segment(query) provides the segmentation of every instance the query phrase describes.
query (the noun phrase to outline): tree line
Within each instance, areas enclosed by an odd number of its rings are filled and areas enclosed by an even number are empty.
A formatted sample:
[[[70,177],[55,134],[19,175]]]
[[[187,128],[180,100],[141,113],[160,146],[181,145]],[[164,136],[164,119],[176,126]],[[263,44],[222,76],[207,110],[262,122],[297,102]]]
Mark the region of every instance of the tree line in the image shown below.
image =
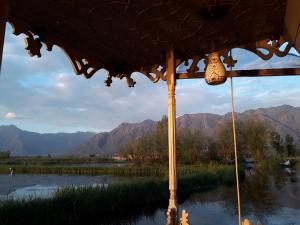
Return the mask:
[[[234,146],[233,141],[232,122],[228,120],[224,123],[218,124],[213,135],[209,135],[203,130],[184,128],[177,129],[176,145],[177,159],[180,164],[191,164],[213,160],[224,162],[228,162],[232,161],[234,156],[233,151]],[[236,121],[237,146],[240,157],[251,157],[257,160],[261,160],[271,154],[276,154],[281,157],[292,156],[296,155],[298,150],[294,138],[290,135],[286,135],[284,139],[273,128],[270,124],[254,117],[247,117],[247,119]],[[120,150],[120,154],[138,164],[163,164],[168,162],[168,118],[164,116],[158,123],[154,132],[134,140]]]

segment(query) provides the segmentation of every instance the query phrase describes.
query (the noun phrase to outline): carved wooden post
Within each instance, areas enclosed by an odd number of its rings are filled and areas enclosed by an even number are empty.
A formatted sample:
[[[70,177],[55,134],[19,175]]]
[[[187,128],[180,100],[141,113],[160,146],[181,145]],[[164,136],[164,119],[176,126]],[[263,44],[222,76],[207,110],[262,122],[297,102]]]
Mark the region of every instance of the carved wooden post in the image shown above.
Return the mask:
[[[169,205],[167,214],[168,220],[167,225],[178,225],[178,221],[177,198],[176,194],[177,188],[176,165],[176,105],[175,101],[176,69],[174,53],[174,49],[170,49],[167,54],[166,66],[168,93],[168,138],[169,160],[169,186],[170,194]]]
[[[0,0],[0,71],[1,73],[2,57],[3,53],[3,49],[5,34],[6,25],[8,14],[8,0]]]

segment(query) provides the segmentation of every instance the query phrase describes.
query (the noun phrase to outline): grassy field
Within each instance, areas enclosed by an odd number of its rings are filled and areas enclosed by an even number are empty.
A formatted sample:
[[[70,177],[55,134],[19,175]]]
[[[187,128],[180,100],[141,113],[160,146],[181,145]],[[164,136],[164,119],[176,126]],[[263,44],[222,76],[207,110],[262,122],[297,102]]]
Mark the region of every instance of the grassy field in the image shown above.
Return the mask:
[[[148,178],[128,183],[113,184],[107,187],[94,187],[76,188],[72,187],[59,190],[53,198],[49,199],[36,199],[28,201],[20,201],[8,200],[0,203],[0,217],[1,225],[45,225],[62,224],[66,225],[119,224],[123,224],[130,223],[135,220],[144,215],[151,215],[158,208],[167,208],[169,195],[168,186],[168,180],[163,178],[157,179],[152,179]],[[215,165],[208,165],[207,168],[202,167],[182,170],[178,180],[178,198],[180,203],[188,198],[191,194],[200,190],[210,188],[220,184],[231,185],[235,183],[234,169],[233,166]],[[240,177],[243,177],[243,172]]]

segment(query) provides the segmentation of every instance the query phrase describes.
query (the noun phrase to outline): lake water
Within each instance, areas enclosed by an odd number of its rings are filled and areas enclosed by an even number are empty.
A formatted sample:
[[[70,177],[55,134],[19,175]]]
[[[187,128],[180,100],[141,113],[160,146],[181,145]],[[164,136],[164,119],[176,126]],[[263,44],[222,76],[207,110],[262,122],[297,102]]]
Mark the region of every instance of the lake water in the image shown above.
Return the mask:
[[[256,174],[248,176],[241,186],[242,217],[250,219],[254,222],[260,221],[264,225],[300,225],[300,173],[287,173],[282,171],[271,174]],[[117,182],[121,182],[129,179],[106,175],[100,176],[91,176],[53,175],[35,175],[17,174],[12,177],[5,175],[0,175],[0,194],[2,198],[18,198],[51,197],[58,188],[67,186],[106,185]],[[179,204],[179,210],[186,209],[189,214],[189,220],[191,225],[210,225],[215,224],[232,225],[237,223],[236,208],[236,193],[234,187],[218,187],[218,188],[195,194],[183,203]],[[157,209],[149,215],[151,216],[142,216],[137,215],[134,225],[154,225],[166,223],[166,209]]]
[[[68,186],[90,186],[101,185],[106,186],[112,183],[119,182],[127,179],[108,175],[95,176],[77,175],[58,175],[52,174],[40,175],[16,174],[12,176],[6,175],[0,175],[0,199],[12,198],[21,199],[26,199],[38,197],[50,197],[60,188]]]
[[[241,190],[242,218],[247,218],[254,222],[260,221],[264,225],[300,225],[300,173],[295,173],[291,174],[285,173],[279,173],[271,176],[259,174],[247,178],[246,182],[241,185]],[[220,187],[213,190],[195,194],[182,204],[179,204],[179,210],[186,209],[189,214],[189,220],[191,225],[210,225],[215,224],[230,225],[237,224],[236,205],[236,193],[234,187]],[[166,210],[160,209],[155,212],[153,216],[147,217],[143,217],[134,225],[144,225],[165,224],[166,220]]]

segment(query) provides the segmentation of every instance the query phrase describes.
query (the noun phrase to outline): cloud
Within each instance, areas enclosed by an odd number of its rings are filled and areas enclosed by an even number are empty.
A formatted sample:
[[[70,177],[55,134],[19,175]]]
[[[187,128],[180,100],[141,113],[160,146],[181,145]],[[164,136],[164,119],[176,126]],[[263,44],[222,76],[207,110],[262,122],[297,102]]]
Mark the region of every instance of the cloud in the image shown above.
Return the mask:
[[[76,108],[76,111],[81,112],[85,112],[89,109],[85,108]]]
[[[15,112],[8,112],[4,115],[4,119],[9,120],[23,119],[21,118],[23,117],[18,117]]]

